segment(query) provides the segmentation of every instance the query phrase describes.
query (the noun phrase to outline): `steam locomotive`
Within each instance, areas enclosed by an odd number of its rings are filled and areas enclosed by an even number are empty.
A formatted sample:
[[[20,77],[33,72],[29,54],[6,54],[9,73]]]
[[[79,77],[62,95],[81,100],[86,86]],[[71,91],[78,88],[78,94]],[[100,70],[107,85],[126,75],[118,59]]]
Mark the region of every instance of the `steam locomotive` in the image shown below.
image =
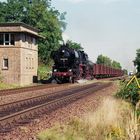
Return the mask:
[[[81,79],[92,79],[95,77],[105,77],[121,76],[123,75],[123,71],[121,70],[115,69],[102,65],[92,63],[88,58],[88,56],[84,51],[78,50],[79,51],[69,48],[69,44],[65,44],[67,45],[62,45],[57,51],[53,51],[51,54],[51,58],[54,60],[54,64],[52,70],[52,74],[53,78],[58,82],[56,83],[64,83],[68,82],[73,83],[78,80]]]

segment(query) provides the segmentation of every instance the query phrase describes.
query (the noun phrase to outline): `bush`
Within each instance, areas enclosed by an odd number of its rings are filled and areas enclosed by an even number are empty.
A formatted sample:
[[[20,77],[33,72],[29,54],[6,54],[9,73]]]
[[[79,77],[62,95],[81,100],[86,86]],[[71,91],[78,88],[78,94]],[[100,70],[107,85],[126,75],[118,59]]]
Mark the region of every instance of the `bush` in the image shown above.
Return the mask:
[[[38,76],[40,80],[43,79],[41,80],[46,80],[46,79],[50,78],[51,75],[50,70],[51,72],[51,68],[44,65],[40,65],[42,66],[39,66],[38,71]]]
[[[126,87],[127,83],[121,83],[121,88],[117,94],[116,93],[117,97],[119,97],[126,100],[130,102],[134,105],[136,105],[140,99],[139,89],[137,84],[135,83],[137,82],[135,82],[131,83],[128,87],[127,85]]]

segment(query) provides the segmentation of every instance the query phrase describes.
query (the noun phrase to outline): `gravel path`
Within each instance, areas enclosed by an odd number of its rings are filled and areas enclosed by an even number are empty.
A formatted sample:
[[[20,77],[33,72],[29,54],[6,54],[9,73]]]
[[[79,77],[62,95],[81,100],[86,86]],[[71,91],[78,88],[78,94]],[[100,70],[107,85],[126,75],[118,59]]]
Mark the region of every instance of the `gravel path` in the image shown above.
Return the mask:
[[[1,134],[0,139],[1,140],[36,140],[36,138],[35,136],[41,131],[47,128],[49,128],[59,122],[60,123],[64,123],[71,119],[71,117],[75,116],[80,117],[82,116],[89,111],[94,111],[99,105],[105,97],[113,96],[111,95],[116,92],[118,88],[116,84],[114,83],[113,85],[109,87],[92,94],[84,98],[70,104],[65,107],[58,109],[49,114],[45,115],[38,119],[36,119],[32,122],[29,124],[15,128],[14,131],[11,132],[7,134]]]

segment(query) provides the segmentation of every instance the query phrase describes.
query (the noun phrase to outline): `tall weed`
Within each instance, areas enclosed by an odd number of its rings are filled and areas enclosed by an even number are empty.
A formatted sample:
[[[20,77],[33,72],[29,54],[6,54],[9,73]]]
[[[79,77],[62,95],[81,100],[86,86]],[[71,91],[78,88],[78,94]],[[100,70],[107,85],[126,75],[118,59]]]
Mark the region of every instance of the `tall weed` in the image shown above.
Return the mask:
[[[83,118],[79,119],[80,118],[75,118],[73,119],[65,125],[59,125],[50,129],[44,131],[38,134],[37,138],[40,140],[139,140],[140,138],[140,123],[138,118],[136,114],[132,108],[130,104],[120,100],[112,99],[114,98],[108,98],[110,99],[105,99],[100,107],[94,112],[90,112],[86,114]]]
[[[119,85],[121,85],[120,89],[117,93],[116,96],[126,100],[136,106],[137,102],[138,103],[140,99],[140,94],[139,93],[140,89],[139,89],[137,84],[135,83],[137,82],[132,82],[129,86],[125,86],[128,84],[126,83],[121,82],[121,84]]]

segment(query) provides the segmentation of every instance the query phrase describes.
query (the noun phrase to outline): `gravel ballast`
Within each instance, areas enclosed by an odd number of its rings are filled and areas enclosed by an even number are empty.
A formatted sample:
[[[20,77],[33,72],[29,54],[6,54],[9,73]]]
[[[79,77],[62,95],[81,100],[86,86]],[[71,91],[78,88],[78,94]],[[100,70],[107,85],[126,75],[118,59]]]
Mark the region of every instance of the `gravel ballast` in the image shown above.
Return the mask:
[[[51,127],[58,123],[64,123],[68,121],[73,117],[75,116],[77,117],[81,117],[87,112],[96,110],[97,108],[103,100],[103,99],[108,97],[110,96],[117,91],[118,87],[116,83],[113,83],[111,86],[96,92],[87,96],[72,103],[62,108],[60,108],[54,111],[49,114],[44,115],[41,117],[32,121],[32,122],[23,126],[20,126],[16,128],[14,128],[14,130],[9,133],[5,134],[0,134],[0,140],[36,140],[36,136],[39,132]]]

